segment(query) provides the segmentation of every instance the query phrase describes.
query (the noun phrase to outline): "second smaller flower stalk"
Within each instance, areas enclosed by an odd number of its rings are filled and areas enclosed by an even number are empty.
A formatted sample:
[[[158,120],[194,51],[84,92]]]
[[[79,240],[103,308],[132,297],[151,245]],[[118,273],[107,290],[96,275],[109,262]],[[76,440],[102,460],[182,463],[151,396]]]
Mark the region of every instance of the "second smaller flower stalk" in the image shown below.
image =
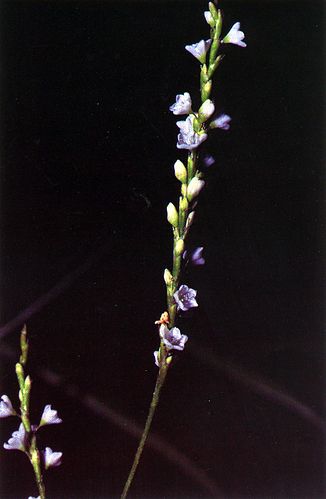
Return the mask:
[[[39,494],[39,499],[46,499],[45,491],[45,487],[42,470],[47,469],[52,466],[57,466],[61,464],[62,452],[54,452],[48,446],[44,451],[40,451],[37,444],[36,432],[44,425],[61,423],[62,421],[58,416],[56,411],[51,409],[51,405],[46,405],[43,411],[39,425],[32,425],[30,419],[29,411],[30,405],[30,399],[32,383],[29,375],[25,376],[24,366],[26,366],[28,355],[28,347],[26,326],[23,327],[20,338],[21,353],[19,361],[15,367],[19,388],[20,413],[16,412],[8,396],[2,394],[0,404],[0,418],[12,416],[20,418],[21,422],[18,430],[13,432],[7,443],[3,445],[6,450],[19,450],[25,453],[32,465]]]

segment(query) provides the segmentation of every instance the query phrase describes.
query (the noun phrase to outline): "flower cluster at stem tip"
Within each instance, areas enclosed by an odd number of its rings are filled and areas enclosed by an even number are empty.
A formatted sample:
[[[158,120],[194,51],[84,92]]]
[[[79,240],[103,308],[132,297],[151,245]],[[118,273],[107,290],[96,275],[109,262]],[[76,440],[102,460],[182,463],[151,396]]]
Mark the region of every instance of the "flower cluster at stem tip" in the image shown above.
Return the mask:
[[[236,22],[225,36],[221,37],[223,17],[221,10],[216,7],[217,1],[208,3],[208,10],[204,12],[204,17],[210,28],[210,38],[185,46],[186,51],[195,57],[200,63],[200,86],[201,102],[198,111],[194,111],[193,100],[189,92],[178,94],[175,101],[168,109],[176,116],[186,116],[185,120],[175,123],[179,129],[176,147],[180,150],[186,150],[188,154],[187,165],[178,159],[174,165],[175,177],[181,182],[181,195],[179,199],[179,210],[171,201],[167,207],[167,219],[172,227],[174,240],[173,261],[173,267],[172,272],[165,268],[164,275],[167,291],[168,312],[163,313],[160,320],[154,323],[159,324],[160,349],[154,352],[155,363],[159,368],[171,362],[173,350],[183,350],[188,337],[180,332],[178,328],[174,326],[176,315],[198,306],[196,299],[197,291],[184,284],[179,285],[182,266],[190,263],[194,265],[203,265],[205,261],[203,254],[203,247],[198,247],[191,251],[185,248],[185,241],[194,219],[198,196],[204,187],[203,172],[199,171],[198,164],[200,147],[207,139],[212,129],[230,130],[231,117],[224,113],[216,114],[216,107],[211,97],[212,85],[212,78],[225,54],[219,54],[219,49],[228,44],[246,47],[244,40],[245,35],[240,29],[240,22]],[[206,154],[200,159],[207,168],[215,163],[213,156]]]

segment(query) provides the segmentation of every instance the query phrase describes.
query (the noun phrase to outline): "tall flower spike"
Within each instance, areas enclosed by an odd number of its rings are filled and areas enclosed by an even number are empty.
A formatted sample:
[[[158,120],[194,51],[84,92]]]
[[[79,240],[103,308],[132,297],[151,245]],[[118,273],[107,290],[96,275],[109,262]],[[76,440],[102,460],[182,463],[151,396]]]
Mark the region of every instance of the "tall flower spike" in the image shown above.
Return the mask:
[[[175,115],[181,115],[190,114],[192,111],[192,103],[190,95],[188,92],[183,93],[185,94],[180,94],[176,96],[176,102],[168,108]]]
[[[206,57],[207,52],[213,40],[209,39],[207,40],[201,40],[197,43],[185,46],[185,49],[195,57],[203,64],[205,63]]]
[[[1,396],[0,407],[0,418],[9,417],[7,416],[12,416],[16,415],[16,413],[13,408],[12,405],[12,404],[8,396],[7,395],[3,395]]]
[[[247,47],[246,43],[241,40],[243,40],[245,36],[243,32],[241,31],[240,30],[240,22],[236,22],[232,27],[228,33],[223,39],[223,43],[229,43],[237,45],[241,47]]]
[[[61,463],[62,452],[53,452],[51,448],[47,446],[43,452],[45,469],[47,469],[50,467],[56,467],[62,464]]]
[[[27,435],[23,424],[22,422],[19,427],[18,431],[14,431],[11,438],[9,438],[8,443],[4,443],[3,445],[6,450],[18,450],[25,451],[26,449],[26,439]]]
[[[51,424],[58,424],[62,422],[62,419],[58,417],[58,414],[56,410],[52,410],[50,405],[46,405],[44,408],[41,418],[39,426],[40,427],[44,425]]]
[[[174,327],[169,330],[166,325],[160,325],[160,336],[168,350],[172,350],[173,349],[177,350],[182,351],[188,339],[188,335],[183,335],[178,328]]]
[[[186,311],[194,307],[198,307],[198,304],[196,300],[197,291],[191,288],[190,288],[186,285],[181,285],[178,290],[174,293],[174,299],[179,309],[183,311]]]
[[[185,121],[178,121],[177,124],[181,132],[178,135],[177,148],[180,149],[194,150],[203,142],[207,139],[207,134],[204,132],[198,133],[194,131],[193,124],[194,116],[190,114]]]

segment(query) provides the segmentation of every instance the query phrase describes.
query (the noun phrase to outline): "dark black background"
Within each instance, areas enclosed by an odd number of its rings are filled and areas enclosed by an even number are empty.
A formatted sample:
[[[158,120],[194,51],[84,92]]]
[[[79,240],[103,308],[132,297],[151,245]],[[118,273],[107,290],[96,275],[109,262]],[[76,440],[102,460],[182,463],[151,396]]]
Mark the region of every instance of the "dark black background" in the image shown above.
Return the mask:
[[[156,375],[152,354],[159,344],[153,324],[165,307],[163,268],[170,265],[171,233],[165,218],[166,203],[176,200],[178,186],[173,174],[173,162],[186,156],[175,148],[176,136],[175,118],[168,110],[178,92],[198,95],[198,63],[183,47],[209,35],[203,16],[207,3],[201,0],[184,2],[2,2],[1,7],[1,240],[1,322],[2,326],[91,257],[92,264],[27,321],[31,346],[29,369],[34,380],[32,410],[36,421],[45,403],[53,403],[65,424],[42,429],[41,442],[65,453],[62,467],[49,471],[45,476],[49,498],[94,498],[119,496],[138,441],[125,431],[131,423],[144,423]],[[215,106],[233,117],[231,131],[214,133],[204,147],[216,157],[216,164],[206,172],[207,187],[201,196],[197,222],[193,228],[192,243],[205,246],[206,266],[188,273],[184,281],[198,290],[199,308],[191,319],[182,319],[179,326],[191,339],[169,376],[152,429],[216,481],[225,498],[321,498],[323,494],[323,435],[315,423],[249,386],[227,370],[230,362],[236,373],[250,372],[257,385],[266,380],[322,416],[323,375],[321,229],[323,81],[323,15],[321,2],[224,2],[226,29],[240,19],[248,45],[245,50],[231,45],[214,82]],[[146,448],[130,497],[147,498],[201,498],[214,496],[161,452]],[[2,499],[37,496],[30,466],[23,453],[0,451]],[[16,400],[14,360],[4,355],[9,346],[18,354],[19,326],[2,339],[1,391]],[[122,428],[83,405],[80,399],[89,392],[113,410],[129,419]],[[42,373],[45,366],[61,376],[59,386],[49,386]],[[7,440],[18,424],[12,418],[3,421],[2,441]]]

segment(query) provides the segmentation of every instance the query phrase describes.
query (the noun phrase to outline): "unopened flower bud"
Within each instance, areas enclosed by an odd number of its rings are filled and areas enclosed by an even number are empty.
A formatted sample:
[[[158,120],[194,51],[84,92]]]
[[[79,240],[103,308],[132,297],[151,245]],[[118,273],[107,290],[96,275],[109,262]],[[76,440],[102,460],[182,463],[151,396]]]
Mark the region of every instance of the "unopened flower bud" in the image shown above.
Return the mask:
[[[215,110],[215,108],[214,104],[210,99],[206,99],[205,101],[199,109],[198,113],[200,121],[203,122],[210,118],[213,114]]]
[[[191,226],[194,220],[195,215],[195,211],[191,211],[193,212],[190,212],[187,218],[186,223],[186,231],[187,229],[188,231]]]
[[[201,180],[196,177],[194,177],[190,182],[187,189],[187,196],[189,201],[191,201],[198,196],[200,192],[203,188],[205,184],[206,183],[202,180]]]
[[[165,269],[164,272],[164,280],[167,286],[171,286],[173,283],[173,278],[171,272],[167,269]]]
[[[178,213],[174,205],[170,202],[167,207],[167,218],[168,222],[174,227],[177,227],[178,225]]]
[[[174,165],[174,169],[175,175],[178,180],[183,183],[183,184],[187,182],[187,171],[185,165],[179,160],[177,160]]]
[[[178,256],[182,254],[184,251],[184,243],[183,239],[178,239],[175,245],[175,251]]]
[[[180,211],[184,211],[183,212],[187,211],[188,207],[188,201],[186,197],[181,197],[180,200],[179,204],[180,208]]]
[[[210,27],[214,28],[215,26],[215,22],[212,15],[210,11],[206,11],[204,12],[204,16],[206,20],[206,21],[210,26]]]
[[[212,80],[208,80],[204,85],[203,83],[202,89],[202,93],[203,99],[208,98],[211,93],[212,87]]]

